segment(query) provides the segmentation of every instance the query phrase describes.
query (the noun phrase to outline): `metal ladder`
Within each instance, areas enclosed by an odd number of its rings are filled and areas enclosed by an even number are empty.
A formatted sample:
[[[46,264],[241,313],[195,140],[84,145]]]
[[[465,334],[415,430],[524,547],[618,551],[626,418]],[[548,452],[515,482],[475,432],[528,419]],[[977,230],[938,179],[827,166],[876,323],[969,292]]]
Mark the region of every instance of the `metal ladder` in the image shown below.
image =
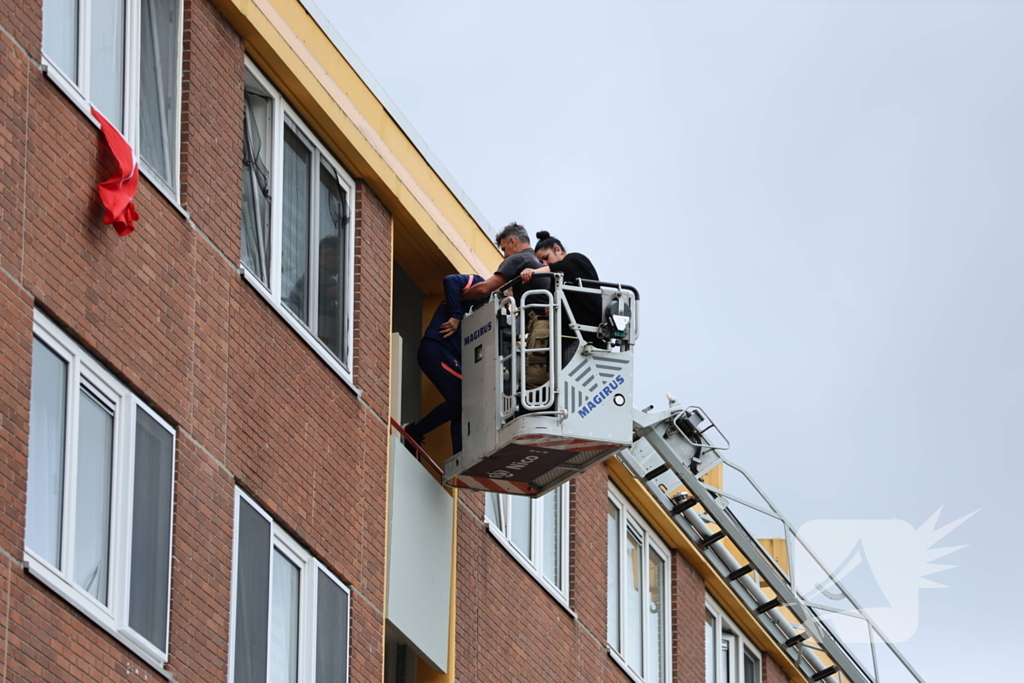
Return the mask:
[[[885,645],[899,663],[900,680],[924,681],[850,593],[804,542],[795,529],[745,471],[721,456],[730,445],[713,421],[699,407],[677,408],[671,396],[668,411],[634,410],[634,445],[618,453],[618,458],[654,497],[771,637],[809,680],[833,683],[882,683],[879,648]],[[800,593],[792,575],[783,570],[732,512],[730,504],[742,505],[780,522],[784,528],[788,566],[794,569],[793,550],[797,542],[821,568],[842,598],[855,609],[845,610],[814,602]],[[864,620],[869,636],[870,662],[864,663],[839,639],[824,620],[835,613]],[[761,498],[758,502],[748,501],[705,483],[702,479],[718,465],[742,476]],[[774,595],[763,592],[756,577],[767,583]],[[725,544],[731,542],[738,555]]]

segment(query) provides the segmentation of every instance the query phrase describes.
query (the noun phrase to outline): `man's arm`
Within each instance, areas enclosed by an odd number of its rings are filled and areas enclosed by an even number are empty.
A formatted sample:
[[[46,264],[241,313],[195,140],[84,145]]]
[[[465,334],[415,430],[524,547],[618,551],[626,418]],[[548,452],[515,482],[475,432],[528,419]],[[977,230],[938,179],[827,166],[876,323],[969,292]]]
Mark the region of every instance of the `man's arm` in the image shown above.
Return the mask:
[[[499,273],[495,273],[490,277],[482,282],[476,284],[461,292],[461,300],[469,300],[485,298],[489,297],[492,293],[504,285],[507,281],[505,277]]]
[[[523,283],[528,283],[531,281],[533,273],[544,272],[551,272],[552,268],[546,265],[539,268],[526,268],[520,273],[521,279]]]

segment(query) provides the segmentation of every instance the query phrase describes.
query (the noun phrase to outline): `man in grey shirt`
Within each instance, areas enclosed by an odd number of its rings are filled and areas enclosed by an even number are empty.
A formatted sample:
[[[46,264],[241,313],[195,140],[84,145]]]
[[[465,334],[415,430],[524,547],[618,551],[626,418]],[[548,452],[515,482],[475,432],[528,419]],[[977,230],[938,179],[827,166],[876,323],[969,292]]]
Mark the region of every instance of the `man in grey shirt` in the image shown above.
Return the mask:
[[[496,241],[505,258],[491,277],[463,291],[461,296],[463,300],[485,298],[517,277],[526,268],[536,269],[543,266],[531,247],[529,235],[524,227],[517,223],[509,223],[496,236]],[[549,319],[547,315],[530,311],[526,322],[527,348],[546,348],[549,343]],[[550,377],[546,354],[540,353],[528,353],[526,359],[527,389],[531,389],[546,383]],[[538,278],[527,284],[518,281],[512,288],[517,302],[521,301],[522,292],[534,289],[547,289],[549,284],[545,278]]]

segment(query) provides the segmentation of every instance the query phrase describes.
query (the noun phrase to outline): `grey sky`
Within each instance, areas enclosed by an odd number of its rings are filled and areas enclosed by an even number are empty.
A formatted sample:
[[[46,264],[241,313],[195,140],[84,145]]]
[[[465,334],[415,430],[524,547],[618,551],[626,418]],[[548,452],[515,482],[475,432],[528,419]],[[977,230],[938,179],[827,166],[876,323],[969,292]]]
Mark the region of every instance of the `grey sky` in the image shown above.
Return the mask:
[[[320,7],[494,227],[516,219],[533,231],[545,229],[591,257],[604,278],[632,282],[643,291],[644,326],[638,351],[637,404],[664,403],[663,393],[706,407],[733,442],[732,456],[752,472],[796,523],[823,518],[899,518],[918,526],[943,504],[942,524],[982,507],[982,511],[939,544],[970,546],[938,561],[958,566],[930,577],[950,588],[921,591],[921,628],[901,649],[929,682],[1011,680],[1024,631],[1015,612],[1021,552],[1019,415],[1024,407],[1024,314],[1021,307],[1024,200],[1024,5],[1014,2],[752,2],[544,3],[416,2],[322,3]]]

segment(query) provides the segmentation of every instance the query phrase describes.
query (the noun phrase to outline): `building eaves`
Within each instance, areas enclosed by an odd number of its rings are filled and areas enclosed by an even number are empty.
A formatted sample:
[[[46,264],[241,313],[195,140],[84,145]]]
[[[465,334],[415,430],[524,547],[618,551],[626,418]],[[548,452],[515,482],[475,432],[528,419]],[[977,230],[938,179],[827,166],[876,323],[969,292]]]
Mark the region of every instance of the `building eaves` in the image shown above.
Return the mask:
[[[458,184],[406,118],[348,44],[344,40],[313,0],[299,0],[300,4],[324,33],[402,131],[427,163],[444,183],[482,231],[490,237],[490,224],[462,188]]]

